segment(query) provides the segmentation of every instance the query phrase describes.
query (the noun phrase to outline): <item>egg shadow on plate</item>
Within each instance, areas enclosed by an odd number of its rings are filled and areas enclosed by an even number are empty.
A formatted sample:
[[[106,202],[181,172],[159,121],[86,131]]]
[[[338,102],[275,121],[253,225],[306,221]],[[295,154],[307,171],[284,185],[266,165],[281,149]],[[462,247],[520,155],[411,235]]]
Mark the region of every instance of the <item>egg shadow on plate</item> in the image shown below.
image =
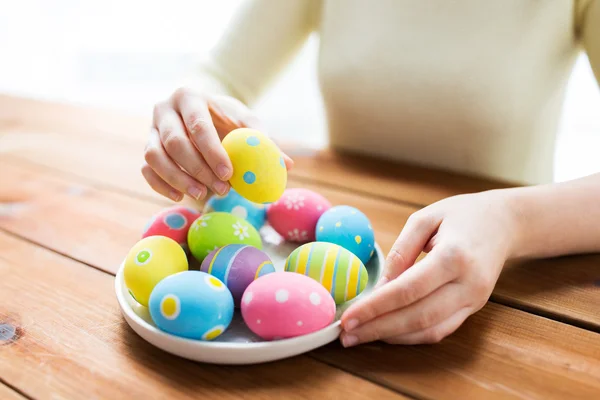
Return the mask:
[[[120,329],[122,333],[124,350],[141,368],[150,370],[159,377],[169,386],[177,389],[182,392],[191,392],[199,394],[198,390],[209,389],[217,393],[221,390],[228,395],[237,394],[242,397],[253,391],[257,393],[275,393],[279,391],[291,390],[298,391],[303,387],[312,391],[317,386],[326,385],[330,374],[339,374],[339,370],[327,366],[307,356],[303,355],[283,360],[263,364],[240,366],[215,365],[191,361],[168,353],[148,343],[134,332],[123,319]]]

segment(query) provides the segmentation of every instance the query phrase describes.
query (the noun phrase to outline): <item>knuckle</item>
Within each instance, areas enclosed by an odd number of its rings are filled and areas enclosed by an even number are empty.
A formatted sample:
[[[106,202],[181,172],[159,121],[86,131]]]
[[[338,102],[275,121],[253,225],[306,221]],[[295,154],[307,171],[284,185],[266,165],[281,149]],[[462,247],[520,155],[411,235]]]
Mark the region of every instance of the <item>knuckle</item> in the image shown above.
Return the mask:
[[[494,280],[488,275],[482,273],[476,275],[472,283],[472,287],[473,293],[477,299],[482,299],[481,302],[485,303],[489,297],[493,289],[494,285]]]
[[[383,338],[380,330],[376,323],[374,323],[371,327],[363,332],[359,333],[358,336],[361,342],[368,342],[377,341]]]
[[[184,87],[178,87],[173,93],[171,97],[174,102],[179,102],[183,99],[190,94],[190,90],[188,88]]]
[[[431,344],[435,344],[439,343],[447,336],[445,332],[441,329],[436,327],[436,328],[429,329],[425,335],[424,341],[427,343]]]
[[[159,120],[161,115],[167,106],[168,105],[164,102],[160,102],[156,104],[155,104],[153,108],[153,118],[155,122]]]
[[[360,314],[362,314],[361,315],[360,319],[364,321],[369,321],[375,318],[379,315],[377,304],[376,304],[372,302],[365,302],[362,306]]]
[[[212,123],[205,118],[200,115],[201,114],[193,113],[187,118],[186,124],[188,128],[190,134],[196,136],[203,134],[207,134],[211,131]]]
[[[141,166],[140,170],[142,175],[149,184],[150,182],[150,177],[152,169],[151,168],[147,163],[145,163]]]
[[[468,271],[474,266],[475,262],[474,258],[471,252],[465,247],[459,244],[455,243],[450,244],[445,246],[443,253],[443,267],[448,268],[460,274],[462,274]]]
[[[144,159],[149,166],[156,165],[160,158],[160,153],[158,149],[153,146],[149,146],[145,149],[144,154]]]
[[[206,170],[206,166],[202,163],[196,163],[191,169],[191,171],[189,171],[192,176],[198,180],[200,180],[205,174]]]
[[[420,210],[410,215],[407,221],[409,223],[417,229],[424,229],[432,224],[432,216],[422,210]]]
[[[390,252],[387,257],[386,264],[394,266],[403,266],[406,264],[406,260],[404,256],[397,250],[393,248]]]
[[[432,326],[435,320],[435,313],[431,312],[421,312],[416,321],[416,330],[423,330],[428,328]]]
[[[397,305],[398,307],[402,307],[413,303],[418,297],[419,289],[418,285],[414,284],[404,288],[400,290],[396,297]]]
[[[180,153],[184,149],[185,143],[185,138],[180,135],[175,134],[169,127],[163,132],[163,145],[166,151],[171,155]]]

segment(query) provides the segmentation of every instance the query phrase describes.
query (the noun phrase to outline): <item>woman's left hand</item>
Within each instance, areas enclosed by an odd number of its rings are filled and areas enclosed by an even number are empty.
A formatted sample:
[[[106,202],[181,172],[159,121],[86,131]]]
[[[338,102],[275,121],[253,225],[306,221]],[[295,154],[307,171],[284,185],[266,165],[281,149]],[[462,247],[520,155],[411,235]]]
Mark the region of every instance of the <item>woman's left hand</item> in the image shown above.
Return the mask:
[[[514,244],[518,242],[517,218],[509,199],[510,190],[498,190],[475,194],[455,196],[433,204],[411,215],[388,255],[382,276],[375,290],[369,295],[353,304],[342,316],[342,344],[346,347],[377,340],[393,344],[413,344],[436,343],[452,333],[472,314],[481,309],[489,298],[505,262],[514,251]],[[421,252],[429,253],[416,263]]]

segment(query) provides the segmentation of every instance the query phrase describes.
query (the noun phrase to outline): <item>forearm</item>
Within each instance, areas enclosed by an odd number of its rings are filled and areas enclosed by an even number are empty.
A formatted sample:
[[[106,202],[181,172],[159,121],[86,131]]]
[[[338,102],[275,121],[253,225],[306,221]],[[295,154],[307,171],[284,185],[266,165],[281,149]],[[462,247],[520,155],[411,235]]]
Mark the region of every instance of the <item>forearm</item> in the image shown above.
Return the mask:
[[[562,183],[523,188],[509,189],[506,193],[510,207],[514,210],[516,233],[511,256],[516,257],[532,257],[539,258],[581,253],[600,252],[600,173],[583,178]]]

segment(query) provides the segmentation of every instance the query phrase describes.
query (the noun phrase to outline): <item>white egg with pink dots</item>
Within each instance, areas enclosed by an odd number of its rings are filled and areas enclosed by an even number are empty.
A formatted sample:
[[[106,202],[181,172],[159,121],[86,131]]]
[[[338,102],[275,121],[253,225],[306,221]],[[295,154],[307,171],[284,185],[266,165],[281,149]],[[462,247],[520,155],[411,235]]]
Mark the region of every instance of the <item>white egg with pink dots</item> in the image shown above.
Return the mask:
[[[253,332],[265,340],[274,340],[295,337],[315,332],[326,327],[334,321],[336,310],[336,306],[332,297],[326,289],[319,283],[307,276],[292,272],[276,272],[264,276],[251,283],[246,290],[242,298],[241,310],[244,321]]]

